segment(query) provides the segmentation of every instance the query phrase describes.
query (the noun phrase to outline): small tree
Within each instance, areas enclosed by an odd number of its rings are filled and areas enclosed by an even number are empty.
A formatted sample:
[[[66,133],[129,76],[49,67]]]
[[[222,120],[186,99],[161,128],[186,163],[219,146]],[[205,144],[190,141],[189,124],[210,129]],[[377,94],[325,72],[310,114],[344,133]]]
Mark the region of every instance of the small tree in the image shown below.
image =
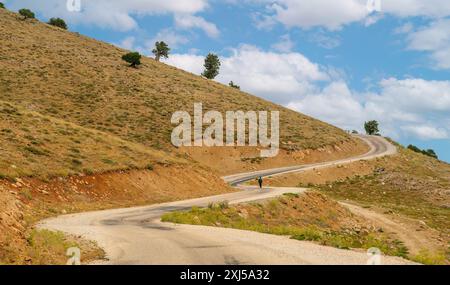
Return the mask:
[[[229,84],[230,87],[240,90],[240,86],[239,86],[233,83],[235,82],[231,81]]]
[[[31,10],[27,9],[20,9],[19,12],[20,15],[23,16],[24,21],[26,19],[34,19],[35,17],[35,15]]]
[[[5,7],[4,3],[0,2],[0,8],[5,9]]]
[[[367,134],[370,135],[379,135],[379,123],[377,121],[373,120],[371,121],[365,122],[364,128],[365,128]]]
[[[139,65],[141,64],[141,60],[140,62],[142,56],[137,52],[131,52],[122,56],[122,60],[123,60],[129,63],[130,65],[130,67],[134,67],[135,68]]]
[[[221,64],[218,56],[210,53],[205,59],[205,61],[204,65],[205,69],[203,73],[201,74],[205,77],[209,79],[214,79],[219,73],[220,66]]]
[[[54,26],[67,30],[67,25],[63,19],[59,18],[51,18],[48,23],[49,24],[53,26]]]
[[[155,60],[158,61],[160,61],[161,57],[163,57],[167,59],[169,56],[170,49],[166,43],[162,41],[160,42],[156,42],[155,45],[155,49],[152,51],[155,56]]]

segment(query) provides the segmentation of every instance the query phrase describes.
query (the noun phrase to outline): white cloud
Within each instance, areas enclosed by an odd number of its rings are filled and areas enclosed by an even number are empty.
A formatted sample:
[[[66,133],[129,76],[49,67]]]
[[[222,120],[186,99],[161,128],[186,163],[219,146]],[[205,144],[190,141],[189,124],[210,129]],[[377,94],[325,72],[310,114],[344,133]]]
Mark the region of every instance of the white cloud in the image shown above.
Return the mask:
[[[189,42],[188,38],[178,33],[172,29],[168,28],[166,28],[157,33],[153,38],[153,39],[147,41],[147,45],[150,45],[152,49],[153,49],[155,42],[159,41],[163,41],[168,44],[171,49],[174,49],[181,45],[185,44]]]
[[[286,53],[291,52],[295,45],[291,38],[289,34],[284,34],[286,35],[281,36],[279,42],[272,45],[272,48],[280,52]]]
[[[121,31],[128,31],[138,27],[135,16],[162,14],[179,14],[192,15],[204,11],[208,5],[208,0],[163,0],[165,1],[155,0],[82,0],[82,8],[81,12],[71,12],[67,10],[66,5],[67,0],[47,0],[43,1],[27,0],[8,0],[9,7],[16,10],[25,7],[27,7],[35,11],[42,13],[44,17],[61,17],[72,24],[76,24],[95,25],[104,28],[108,28]]]
[[[207,21],[201,17],[191,15],[187,14],[182,14],[184,15],[176,15],[175,18],[175,22],[176,26],[183,29],[187,29],[198,28],[202,30],[209,36],[213,38],[217,38],[220,34],[219,30],[216,25]]]
[[[402,127],[403,130],[407,132],[411,135],[425,140],[430,140],[445,139],[449,138],[449,131],[445,129],[441,128],[437,128],[433,126],[425,125],[410,125],[408,126]]]
[[[414,29],[414,25],[410,22],[408,22],[401,26],[396,28],[394,31],[394,34],[407,34],[413,31]]]
[[[166,63],[174,66],[189,72],[199,75],[203,72],[203,66],[205,57],[203,56],[192,54],[172,54],[169,58]]]
[[[352,23],[359,22],[363,23],[367,26],[374,24],[385,14],[401,18],[416,17],[425,17],[431,19],[438,19],[450,16],[450,1],[444,0],[381,0],[381,12],[373,13],[367,6],[368,0],[347,0],[343,1],[329,0],[261,0],[257,1],[246,1],[259,3],[265,5],[268,12],[264,14],[259,13],[255,19],[258,27],[272,27],[274,22],[278,22],[290,28],[295,27],[306,29],[314,27],[323,27],[333,31],[341,29],[344,26]]]
[[[275,18],[280,22],[288,27],[294,27],[309,28],[319,26],[325,27],[331,30],[337,30],[346,24],[363,20],[369,13],[366,6],[366,1],[358,0],[337,1],[333,0],[316,0],[312,1],[304,0],[277,0],[272,6],[275,12]]]
[[[324,121],[330,122],[343,128],[348,129],[355,129],[356,122],[360,122],[365,116],[363,107],[344,82],[340,81],[331,83],[322,90],[319,90],[319,93],[310,94],[286,104],[288,108],[311,115]]]
[[[382,1],[382,11],[391,14],[398,17],[407,17],[422,16],[430,18],[440,18],[445,17],[450,15],[450,1],[446,0],[396,0],[392,1]]]
[[[362,132],[362,126],[365,121],[374,119],[379,121],[384,134],[397,138],[442,139],[450,138],[450,126],[449,122],[450,104],[450,81],[429,81],[417,78],[403,79],[390,78],[382,80],[376,84],[379,91],[372,93],[359,93],[350,89],[342,77],[332,69],[324,67],[314,63],[299,53],[278,53],[264,51],[252,46],[244,45],[237,49],[233,49],[230,56],[221,58],[222,63],[221,72],[216,80],[225,84],[232,81],[241,86],[243,90],[346,129],[356,129]],[[202,73],[204,57],[199,55],[177,54],[169,58],[169,63],[197,74]]]
[[[355,129],[362,130],[363,121],[375,119],[381,123],[383,133],[395,137],[412,137],[422,139],[443,139],[450,138],[450,126],[446,123],[450,109],[450,81],[428,81],[421,79],[408,79],[402,80],[392,78],[383,80],[378,84],[380,89],[379,93],[361,94],[350,91],[346,84],[342,82],[333,82],[318,93],[306,96],[290,103],[288,107],[337,125],[346,129]]]
[[[423,51],[430,52],[434,67],[438,69],[450,69],[450,19],[445,19],[439,20],[433,22],[429,25],[416,31],[411,31],[407,37],[408,44],[408,48],[412,50]]]
[[[116,45],[118,46],[128,50],[136,50],[135,45],[136,40],[135,37],[131,36],[124,39],[119,43]]]
[[[325,49],[333,49],[337,47],[341,44],[341,40],[337,37],[334,37],[326,35],[323,31],[319,31],[312,34],[309,38],[310,41]]]
[[[279,53],[263,51],[253,46],[244,45],[237,49],[232,49],[232,55],[228,57],[221,57],[221,71],[217,79],[220,82],[227,84],[231,81],[238,83],[243,89],[276,102],[286,103],[300,95],[308,91],[312,92],[316,88],[313,82],[328,80],[330,76],[317,64],[313,63],[299,53]],[[196,55],[184,54],[177,54],[170,57],[168,63],[199,75],[203,70],[204,57]]]

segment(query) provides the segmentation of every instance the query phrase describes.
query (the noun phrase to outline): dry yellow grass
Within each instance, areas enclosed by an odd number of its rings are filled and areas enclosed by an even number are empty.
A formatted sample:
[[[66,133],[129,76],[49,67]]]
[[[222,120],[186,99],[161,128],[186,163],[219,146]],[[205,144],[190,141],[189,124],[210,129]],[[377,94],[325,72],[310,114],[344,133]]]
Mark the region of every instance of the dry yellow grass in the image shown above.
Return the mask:
[[[0,168],[0,178],[11,178],[29,176],[44,178],[73,175],[80,173],[98,173],[120,169],[151,168],[155,163],[172,162],[181,162],[181,159],[173,159],[166,153],[134,143],[123,140],[103,132],[84,128],[77,125],[16,107],[11,104],[0,101],[0,141],[1,145]]]
[[[105,132],[123,139],[158,149],[173,150],[170,141],[170,134],[173,127],[170,122],[171,114],[177,110],[192,111],[194,102],[203,102],[205,111],[212,109],[221,111],[234,110],[279,110],[281,114],[281,143],[285,148],[304,149],[315,149],[328,145],[353,140],[342,130],[229,87],[191,74],[148,58],[143,58],[143,65],[138,69],[129,68],[121,59],[126,50],[73,33],[59,29],[37,21],[21,21],[16,14],[5,10],[0,10],[0,99],[39,113],[61,119],[85,127]]]

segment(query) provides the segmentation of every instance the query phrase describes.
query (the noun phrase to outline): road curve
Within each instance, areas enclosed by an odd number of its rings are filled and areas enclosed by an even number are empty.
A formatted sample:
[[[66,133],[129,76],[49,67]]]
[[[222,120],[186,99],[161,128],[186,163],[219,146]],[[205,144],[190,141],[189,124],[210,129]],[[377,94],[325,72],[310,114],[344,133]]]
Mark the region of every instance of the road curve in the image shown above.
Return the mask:
[[[355,157],[342,159],[334,161],[317,163],[313,164],[294,166],[271,169],[252,172],[238,174],[222,177],[225,181],[233,186],[236,186],[242,183],[256,178],[260,176],[265,177],[305,171],[315,169],[351,163],[356,161],[369,160],[385,156],[397,154],[397,148],[386,140],[385,138],[377,136],[369,136],[357,135],[356,137],[364,141],[369,145],[370,149],[368,153]]]
[[[227,201],[231,204],[261,200],[276,197],[286,193],[300,193],[307,190],[299,188],[267,188],[262,191],[250,186],[236,186],[245,191],[215,196],[142,207],[92,212],[62,216],[43,221],[37,227],[61,231],[96,241],[106,252],[108,260],[100,264],[168,265],[173,264],[191,265],[250,264],[258,265],[281,264],[303,265],[314,264],[366,264],[368,258],[365,252],[351,251],[322,246],[307,242],[292,240],[287,237],[231,229],[162,223],[159,218],[166,212],[189,209],[193,206],[206,206],[212,202]],[[224,177],[229,184],[236,185],[259,176],[270,176],[347,163],[395,154],[397,149],[381,137],[365,137],[360,137],[369,144],[372,149],[366,155],[331,162],[267,170]],[[383,264],[407,264],[410,262],[394,257],[383,257]]]

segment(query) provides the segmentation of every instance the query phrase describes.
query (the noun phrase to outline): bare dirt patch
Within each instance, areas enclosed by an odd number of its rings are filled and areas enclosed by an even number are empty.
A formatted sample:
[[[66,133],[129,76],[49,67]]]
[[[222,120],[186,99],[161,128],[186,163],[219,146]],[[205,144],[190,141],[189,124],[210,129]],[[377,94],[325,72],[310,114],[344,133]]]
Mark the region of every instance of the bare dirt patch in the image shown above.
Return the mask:
[[[62,178],[56,178],[46,182],[33,178],[18,178],[12,181],[0,180],[0,205],[2,210],[0,214],[0,263],[31,264],[60,264],[67,260],[64,249],[76,244],[83,247],[83,252],[87,261],[102,258],[102,251],[86,241],[81,240],[76,237],[66,237],[58,233],[41,232],[34,229],[34,224],[41,219],[62,214],[105,209],[152,204],[219,194],[235,191],[230,188],[219,178],[202,167],[197,166],[185,167],[174,165],[157,165],[151,170],[141,170],[117,172],[92,175],[74,176]]]
[[[284,149],[280,150],[279,155],[273,158],[261,158],[259,149],[247,147],[203,148],[181,148],[179,151],[183,154],[193,159],[211,167],[221,175],[226,175],[249,171],[268,169],[279,167],[299,165],[325,161],[330,161],[359,155],[367,153],[369,149],[368,145],[359,139],[355,139],[332,146],[323,147],[315,150],[310,149],[289,151]]]

